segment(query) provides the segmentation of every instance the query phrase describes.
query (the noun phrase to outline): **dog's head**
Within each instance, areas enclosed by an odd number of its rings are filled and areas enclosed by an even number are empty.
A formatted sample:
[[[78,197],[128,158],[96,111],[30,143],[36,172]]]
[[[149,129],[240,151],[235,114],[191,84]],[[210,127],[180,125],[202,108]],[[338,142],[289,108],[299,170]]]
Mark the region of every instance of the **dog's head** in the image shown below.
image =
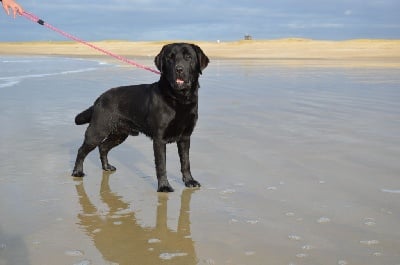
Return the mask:
[[[177,96],[189,97],[198,87],[198,78],[204,68],[208,65],[209,61],[208,57],[204,53],[199,46],[193,44],[183,43],[172,43],[164,46],[160,52],[155,58],[155,64],[161,73],[161,77],[166,79],[173,91],[172,92]]]

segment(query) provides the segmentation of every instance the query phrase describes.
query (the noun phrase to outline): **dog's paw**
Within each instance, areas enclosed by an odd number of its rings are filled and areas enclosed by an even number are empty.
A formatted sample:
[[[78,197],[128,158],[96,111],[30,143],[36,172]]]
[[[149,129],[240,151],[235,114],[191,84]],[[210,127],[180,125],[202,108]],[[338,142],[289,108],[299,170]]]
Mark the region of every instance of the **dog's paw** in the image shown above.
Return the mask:
[[[158,188],[157,192],[174,192],[174,189],[168,184],[166,185],[160,185]]]
[[[85,175],[83,171],[74,170],[71,175],[71,176],[76,177],[84,177],[84,175]]]
[[[158,181],[158,187],[157,191],[160,192],[173,192],[174,190],[169,183],[167,179],[168,178],[160,178]]]
[[[109,164],[107,164],[107,165],[102,167],[104,171],[116,171],[116,167],[113,166]]]
[[[197,181],[193,179],[191,180],[185,181],[185,186],[191,188],[201,187],[201,184]]]

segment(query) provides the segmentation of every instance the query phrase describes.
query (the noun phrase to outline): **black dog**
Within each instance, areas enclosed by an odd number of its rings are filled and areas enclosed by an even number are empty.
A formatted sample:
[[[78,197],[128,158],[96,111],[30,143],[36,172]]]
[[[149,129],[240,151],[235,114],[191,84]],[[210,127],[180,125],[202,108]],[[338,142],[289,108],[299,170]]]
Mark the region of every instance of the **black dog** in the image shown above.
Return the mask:
[[[153,145],[159,192],[172,192],[173,188],[169,184],[166,173],[166,143],[177,142],[181,165],[181,170],[184,182],[187,187],[200,187],[200,183],[193,179],[191,174],[189,157],[190,139],[198,117],[198,91],[199,87],[198,78],[209,62],[208,58],[199,47],[193,44],[181,43],[175,43],[164,46],[161,51],[155,58],[155,63],[161,74],[159,81],[155,83],[113,88],[102,94],[91,107],[76,116],[75,121],[77,125],[90,123],[85,133],[85,139],[78,152],[72,176],[83,177],[83,162],[88,153],[98,146],[103,170],[112,171],[117,169],[108,163],[107,154],[114,147],[122,143],[129,135],[136,136],[140,133],[144,133],[153,140]]]

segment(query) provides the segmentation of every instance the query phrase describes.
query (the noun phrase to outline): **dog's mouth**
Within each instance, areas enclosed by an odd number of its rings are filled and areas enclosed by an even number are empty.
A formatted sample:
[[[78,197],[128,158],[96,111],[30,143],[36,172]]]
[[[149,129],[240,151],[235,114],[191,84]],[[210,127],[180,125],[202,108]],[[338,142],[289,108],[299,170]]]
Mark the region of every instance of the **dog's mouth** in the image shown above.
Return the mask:
[[[184,79],[180,77],[178,77],[177,79],[176,77],[175,84],[176,82],[176,87],[181,90],[185,90],[190,88],[191,86],[191,82],[189,80],[187,81]]]
[[[182,79],[178,78],[177,77],[176,82],[178,86],[181,86],[186,82]]]

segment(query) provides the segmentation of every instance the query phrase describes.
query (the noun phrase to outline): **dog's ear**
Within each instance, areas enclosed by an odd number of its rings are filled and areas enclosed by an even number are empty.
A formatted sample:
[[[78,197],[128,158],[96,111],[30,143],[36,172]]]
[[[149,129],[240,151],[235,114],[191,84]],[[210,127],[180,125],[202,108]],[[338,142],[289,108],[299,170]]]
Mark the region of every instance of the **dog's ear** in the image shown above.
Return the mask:
[[[154,61],[156,66],[160,72],[162,72],[163,60],[165,51],[168,45],[164,45],[160,52],[159,53],[155,58]]]
[[[155,57],[154,62],[159,71],[162,72],[162,60],[163,54],[162,56],[163,51],[161,49],[161,52]]]
[[[197,55],[198,62],[199,66],[199,73],[202,74],[202,70],[204,70],[207,66],[209,62],[209,59],[204,53],[200,47],[194,44],[191,44]]]

